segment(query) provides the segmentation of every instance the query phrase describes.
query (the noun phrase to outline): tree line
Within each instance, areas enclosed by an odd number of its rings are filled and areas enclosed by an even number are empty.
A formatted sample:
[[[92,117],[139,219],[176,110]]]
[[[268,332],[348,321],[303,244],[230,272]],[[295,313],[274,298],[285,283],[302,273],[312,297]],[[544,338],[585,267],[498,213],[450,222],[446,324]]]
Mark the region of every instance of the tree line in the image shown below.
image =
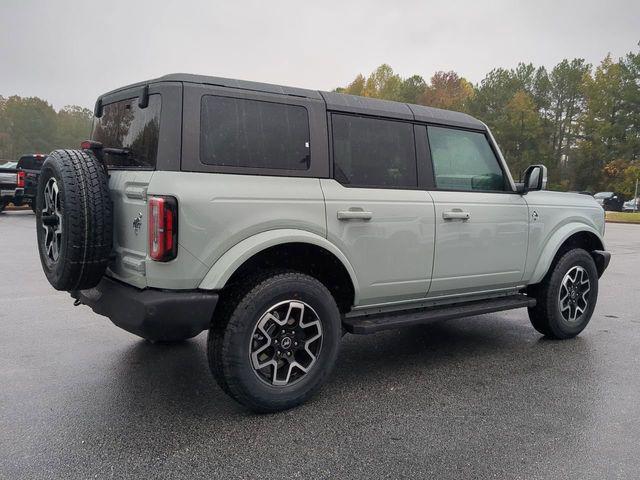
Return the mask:
[[[609,54],[595,68],[583,59],[563,60],[548,71],[544,66],[522,63],[511,69],[494,68],[476,85],[454,72],[436,72],[427,83],[419,74],[402,79],[387,63],[380,66],[368,76],[360,74],[345,87],[336,88],[336,92],[424,105],[469,113],[483,121],[490,127],[516,179],[529,164],[542,163],[548,167],[550,188],[562,190],[597,191],[607,190],[618,191],[628,196],[633,196],[636,178],[640,178],[640,52],[631,52],[615,61]]]
[[[81,141],[89,138],[93,114],[91,110],[75,105],[67,106],[57,111],[46,101],[36,97],[23,98],[18,96],[12,96],[7,98],[0,96],[0,160],[17,160],[21,155],[29,153],[48,153],[57,148],[78,148]]]

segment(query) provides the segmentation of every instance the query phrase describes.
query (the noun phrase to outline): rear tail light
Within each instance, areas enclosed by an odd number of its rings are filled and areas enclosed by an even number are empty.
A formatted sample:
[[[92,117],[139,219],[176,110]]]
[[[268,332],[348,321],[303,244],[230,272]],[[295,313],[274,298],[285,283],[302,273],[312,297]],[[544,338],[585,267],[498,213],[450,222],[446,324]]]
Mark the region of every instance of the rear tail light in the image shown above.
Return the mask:
[[[148,203],[148,223],[149,255],[154,261],[166,262],[176,258],[177,254],[178,224],[177,200],[173,197],[165,196],[154,196],[149,198]]]
[[[25,172],[23,171],[18,171],[17,174],[17,187],[20,188],[24,188],[25,186]]]

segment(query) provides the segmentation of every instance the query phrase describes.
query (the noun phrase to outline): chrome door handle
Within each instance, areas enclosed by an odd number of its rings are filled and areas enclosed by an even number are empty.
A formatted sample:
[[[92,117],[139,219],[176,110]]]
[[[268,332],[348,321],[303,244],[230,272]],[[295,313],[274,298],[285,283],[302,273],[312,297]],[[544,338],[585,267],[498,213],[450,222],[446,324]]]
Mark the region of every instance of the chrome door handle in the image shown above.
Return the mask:
[[[338,220],[344,221],[349,220],[371,220],[373,214],[369,211],[365,211],[360,208],[351,208],[348,210],[342,210],[337,212],[337,216]]]
[[[448,220],[461,220],[465,221],[470,219],[470,213],[468,212],[463,211],[459,209],[453,209],[455,210],[447,211],[443,212],[442,215],[443,219]]]

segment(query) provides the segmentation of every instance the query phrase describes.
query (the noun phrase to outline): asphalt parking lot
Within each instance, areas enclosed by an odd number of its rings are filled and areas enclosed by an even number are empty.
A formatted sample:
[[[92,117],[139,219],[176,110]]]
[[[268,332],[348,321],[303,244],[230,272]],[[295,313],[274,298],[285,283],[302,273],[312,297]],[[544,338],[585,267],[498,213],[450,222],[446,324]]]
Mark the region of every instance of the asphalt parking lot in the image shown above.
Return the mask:
[[[205,334],[176,346],[153,345],[123,331],[84,307],[73,308],[69,295],[51,289],[41,271],[36,251],[34,218],[32,212],[6,212],[0,219],[0,479],[30,478],[364,478],[637,478],[640,467],[640,292],[637,275],[640,270],[640,226],[608,224],[606,242],[614,257],[601,285],[599,303],[590,325],[577,339],[563,342],[545,340],[530,327],[525,311],[520,310],[366,336],[345,336],[335,374],[321,393],[305,406],[284,413],[262,416],[249,413],[220,391],[206,366]]]

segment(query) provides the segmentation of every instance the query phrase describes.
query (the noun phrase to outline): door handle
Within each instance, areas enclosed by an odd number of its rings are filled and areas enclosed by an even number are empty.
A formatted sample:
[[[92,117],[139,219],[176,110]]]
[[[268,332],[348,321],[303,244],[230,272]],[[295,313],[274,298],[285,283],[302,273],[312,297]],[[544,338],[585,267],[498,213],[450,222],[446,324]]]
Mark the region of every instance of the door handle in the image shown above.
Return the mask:
[[[337,212],[337,216],[338,220],[344,221],[349,220],[371,220],[373,214],[369,211],[365,211],[360,208],[351,208],[348,210],[342,210]]]
[[[448,220],[461,220],[465,221],[470,219],[470,213],[463,211],[459,209],[454,209],[450,211],[444,211],[442,214],[443,219]]]

